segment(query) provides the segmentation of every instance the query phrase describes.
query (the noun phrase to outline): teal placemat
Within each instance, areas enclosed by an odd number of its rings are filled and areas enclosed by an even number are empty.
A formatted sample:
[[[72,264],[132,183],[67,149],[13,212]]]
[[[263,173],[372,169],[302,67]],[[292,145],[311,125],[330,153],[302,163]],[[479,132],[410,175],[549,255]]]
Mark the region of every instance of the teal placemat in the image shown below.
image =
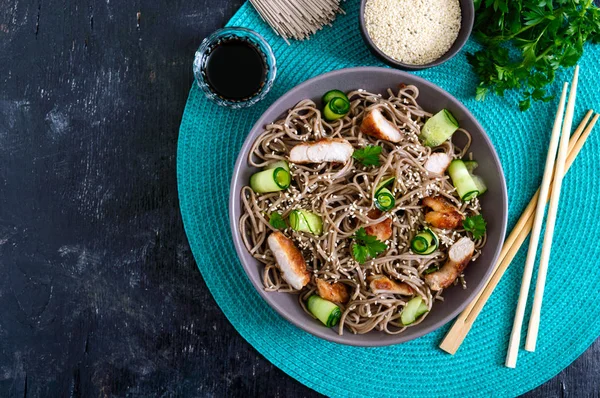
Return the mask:
[[[282,94],[307,79],[331,70],[354,66],[383,65],[368,52],[358,32],[358,0],[342,3],[347,13],[308,41],[286,44],[272,33],[248,4],[244,5],[228,24],[232,26],[244,26],[258,31],[272,44],[278,63],[279,74],[272,90],[263,102],[247,110],[223,109],[207,101],[196,86],[192,87],[181,125],[178,150],[178,184],[181,209],[188,238],[199,268],[217,303],[240,334],[267,359],[300,382],[326,395],[394,397],[403,396],[513,396],[531,389],[554,376],[584,351],[600,333],[600,305],[598,283],[600,279],[600,247],[596,240],[600,233],[597,217],[600,212],[600,127],[592,135],[565,180],[542,314],[542,324],[536,353],[521,353],[516,371],[503,367],[525,256],[525,248],[521,250],[456,355],[452,357],[436,348],[449,326],[406,344],[372,349],[343,346],[318,339],[296,328],[282,318],[260,298],[245,275],[235,253],[230,236],[227,207],[232,168],[246,134],[265,109]],[[535,104],[532,110],[522,114],[516,108],[516,98],[509,94],[505,98],[491,97],[481,104],[472,99],[476,80],[466,61],[465,52],[476,47],[468,42],[467,49],[446,64],[416,74],[439,85],[464,103],[485,128],[499,153],[507,180],[509,199],[509,228],[513,225],[539,185],[556,104]],[[600,48],[589,46],[582,61],[575,126],[589,107],[600,111]]]

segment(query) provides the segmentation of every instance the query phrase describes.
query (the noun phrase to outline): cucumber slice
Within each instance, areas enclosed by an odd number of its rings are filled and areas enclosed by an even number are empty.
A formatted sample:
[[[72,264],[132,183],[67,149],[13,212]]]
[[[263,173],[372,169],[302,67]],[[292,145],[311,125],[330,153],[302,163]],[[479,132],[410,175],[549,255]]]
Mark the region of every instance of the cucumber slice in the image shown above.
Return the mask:
[[[288,173],[290,172],[290,168],[288,162],[287,162],[283,160],[266,165],[265,170],[277,168],[279,167],[285,169]]]
[[[291,228],[297,231],[307,232],[317,236],[321,235],[323,231],[323,225],[322,218],[318,215],[314,213],[308,211],[302,210],[293,210],[289,215],[289,220]]]
[[[337,98],[341,98],[349,102],[349,100],[346,94],[339,90],[335,89],[327,92],[323,95],[322,100],[322,104],[326,104],[330,102],[332,99]]]
[[[417,235],[411,241],[411,249],[416,253],[421,254],[419,253],[424,253],[429,247],[429,242],[424,237]]]
[[[479,193],[479,191],[472,175],[468,171],[463,161],[461,160],[453,160],[448,168],[448,172],[457,191],[460,197],[464,201],[468,201],[476,197]]]
[[[426,228],[415,236],[411,241],[411,249],[417,254],[430,254],[437,250],[439,243],[438,239],[434,232],[427,228]]]
[[[333,121],[342,118],[349,112],[350,108],[350,104],[348,100],[341,98],[337,97],[326,103],[323,111],[323,115],[327,121]]]
[[[335,304],[316,295],[312,295],[307,302],[307,307],[311,314],[321,321],[324,325],[328,327],[332,327],[336,325],[339,321],[341,317],[341,309]]]
[[[381,188],[375,197],[375,204],[378,209],[382,211],[387,211],[391,209],[395,206],[395,197],[389,189],[385,188]]]
[[[429,310],[428,306],[423,302],[419,305],[419,306],[416,312],[416,318],[428,312]]]
[[[391,176],[393,177],[386,177],[381,179],[375,190],[375,195],[377,195],[382,188],[394,182],[395,180],[395,176]]]
[[[472,177],[479,192],[478,197],[487,191],[487,187],[481,177],[477,175],[472,175]]]
[[[421,131],[420,138],[423,142],[424,145],[432,147],[438,146],[451,137],[453,133],[457,130],[459,126],[457,121],[453,115],[447,110],[443,109],[427,120],[423,126]]]
[[[466,160],[462,162],[464,162],[465,166],[470,174],[473,174],[474,170],[478,167],[478,162],[477,162],[473,160]]]
[[[274,169],[269,169],[253,174],[250,179],[250,187],[257,193],[277,192],[288,188],[291,182],[291,176],[289,172],[283,168],[277,167]]]
[[[416,319],[418,315],[417,314],[423,302],[422,297],[418,296],[410,300],[405,306],[401,313],[401,321],[403,325],[407,326],[413,323]]]

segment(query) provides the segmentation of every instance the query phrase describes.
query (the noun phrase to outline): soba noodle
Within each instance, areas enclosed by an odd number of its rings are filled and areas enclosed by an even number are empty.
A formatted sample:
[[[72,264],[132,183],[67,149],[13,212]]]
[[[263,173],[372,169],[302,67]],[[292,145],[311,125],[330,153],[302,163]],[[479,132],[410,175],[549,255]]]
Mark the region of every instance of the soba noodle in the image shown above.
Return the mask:
[[[401,86],[397,94],[388,89],[388,98],[361,90],[348,93],[352,108],[346,117],[334,122],[326,122],[312,100],[302,100],[282,119],[268,125],[252,146],[248,161],[251,166],[261,167],[278,160],[286,160],[292,146],[310,140],[339,137],[348,140],[356,150],[369,144],[382,146],[380,167],[366,167],[352,159],[345,164],[324,163],[316,164],[291,164],[292,182],[288,190],[257,195],[248,185],[242,189],[243,215],[238,222],[246,249],[264,265],[263,280],[265,290],[298,294],[299,305],[307,312],[304,301],[316,291],[314,277],[343,283],[349,288],[350,300],[341,306],[342,314],[339,325],[339,334],[345,329],[358,334],[376,330],[391,334],[401,333],[406,327],[400,322],[400,314],[408,299],[395,294],[374,294],[369,290],[367,279],[370,275],[383,275],[408,284],[430,309],[436,299],[442,300],[440,293],[431,291],[423,279],[424,271],[430,267],[444,265],[449,246],[467,233],[462,229],[448,230],[432,228],[441,241],[438,250],[428,255],[415,255],[410,250],[410,241],[425,225],[423,207],[419,202],[425,196],[442,195],[465,215],[480,214],[478,199],[465,203],[461,201],[448,177],[428,173],[423,166],[433,149],[419,143],[418,135],[424,122],[431,114],[422,109],[417,102],[419,92],[417,86]],[[268,235],[275,230],[269,223],[269,213],[280,212],[285,218],[294,209],[309,209],[322,217],[324,234],[315,236],[287,228],[284,232],[302,252],[312,277],[311,282],[300,291],[292,289],[281,276],[267,242]],[[352,237],[359,228],[378,223],[392,215],[392,236],[387,242],[388,251],[361,265],[354,260],[351,251]],[[396,144],[362,134],[359,129],[364,113],[376,108],[403,133],[403,141]],[[374,191],[382,177],[396,175],[392,190],[396,198],[395,208],[374,220],[366,214],[374,208]],[[458,129],[466,138],[466,145],[460,149],[448,140],[434,151],[444,151],[455,159],[467,156],[471,138],[467,131]],[[485,242],[485,236],[475,241],[475,260]],[[424,315],[412,325],[424,320]]]

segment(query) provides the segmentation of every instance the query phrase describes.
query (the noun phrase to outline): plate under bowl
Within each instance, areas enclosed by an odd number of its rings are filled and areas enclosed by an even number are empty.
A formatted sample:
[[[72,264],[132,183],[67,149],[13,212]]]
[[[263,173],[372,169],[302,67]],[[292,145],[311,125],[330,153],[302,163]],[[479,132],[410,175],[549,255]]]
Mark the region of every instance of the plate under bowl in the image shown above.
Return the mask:
[[[507,192],[503,171],[495,149],[482,127],[468,110],[455,98],[434,84],[411,74],[393,69],[374,67],[361,67],[338,70],[315,77],[293,88],[272,104],[255,124],[249,133],[239,153],[232,176],[229,204],[229,216],[234,246],[244,270],[263,299],[283,317],[298,327],[318,337],[337,343],[359,346],[382,346],[400,343],[415,339],[439,328],[447,323],[463,310],[482,288],[493,267],[501,248],[507,223]],[[243,186],[247,185],[250,177],[257,170],[247,164],[248,154],[253,142],[264,130],[265,125],[282,117],[286,111],[303,99],[310,98],[319,105],[322,94],[330,89],[339,89],[346,92],[360,88],[385,95],[387,88],[396,88],[400,83],[413,84],[419,88],[419,104],[428,111],[434,113],[444,108],[450,110],[461,126],[472,134],[471,150],[479,164],[477,172],[485,181],[489,191],[479,199],[487,222],[487,242],[480,257],[467,268],[465,272],[468,288],[452,287],[444,291],[444,301],[436,303],[424,321],[395,336],[376,331],[357,336],[346,329],[342,336],[338,335],[337,328],[327,328],[304,312],[297,302],[297,295],[264,291],[262,283],[262,265],[247,252],[241,239],[238,222],[241,215],[240,193]]]

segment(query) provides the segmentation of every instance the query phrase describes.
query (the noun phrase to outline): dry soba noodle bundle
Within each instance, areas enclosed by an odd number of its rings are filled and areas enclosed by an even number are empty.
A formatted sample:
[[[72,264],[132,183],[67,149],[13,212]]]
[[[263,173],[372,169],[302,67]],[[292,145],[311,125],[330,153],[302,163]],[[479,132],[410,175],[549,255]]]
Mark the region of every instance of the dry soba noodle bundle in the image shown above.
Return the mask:
[[[264,265],[264,290],[298,294],[299,305],[308,313],[322,319],[307,307],[307,298],[318,295],[339,310],[339,334],[346,328],[355,333],[366,333],[374,329],[394,334],[422,321],[444,288],[461,282],[465,288],[462,272],[467,263],[477,258],[485,242],[485,232],[468,228],[474,220],[481,225],[480,206],[476,196],[462,201],[456,187],[459,178],[453,175],[451,180],[444,172],[451,160],[469,157],[470,135],[466,130],[458,129],[467,138],[465,147],[458,148],[449,139],[434,147],[423,145],[422,125],[433,116],[418,105],[418,87],[402,85],[396,93],[388,89],[387,98],[361,90],[348,93],[349,109],[343,118],[331,122],[325,121],[320,110],[312,100],[302,100],[282,119],[268,125],[253,145],[248,161],[251,166],[265,168],[277,161],[289,161],[292,148],[309,144],[323,146],[316,154],[326,160],[318,162],[312,158],[290,163],[291,182],[288,188],[273,192],[257,193],[248,185],[242,189],[243,214],[239,222],[246,249]],[[295,209],[315,215],[322,221],[322,231],[312,233],[293,229],[285,222]],[[395,199],[393,207],[386,211],[378,210],[375,196],[382,182],[392,180],[387,187]],[[423,230],[431,232],[436,241],[429,240],[429,254],[417,254],[410,245]],[[360,149],[381,146],[378,165],[365,165],[359,161]],[[419,301],[411,308],[408,323],[402,316],[407,303],[415,298]],[[374,241],[385,244],[385,250],[370,253],[367,246]],[[347,142],[351,145],[352,158],[343,153]],[[326,161],[344,155],[346,162]],[[362,253],[353,247],[362,244],[368,249]],[[276,235],[274,224],[283,235]],[[280,237],[280,247],[274,236]],[[279,257],[273,254],[276,246]],[[305,260],[306,273],[302,268]]]

